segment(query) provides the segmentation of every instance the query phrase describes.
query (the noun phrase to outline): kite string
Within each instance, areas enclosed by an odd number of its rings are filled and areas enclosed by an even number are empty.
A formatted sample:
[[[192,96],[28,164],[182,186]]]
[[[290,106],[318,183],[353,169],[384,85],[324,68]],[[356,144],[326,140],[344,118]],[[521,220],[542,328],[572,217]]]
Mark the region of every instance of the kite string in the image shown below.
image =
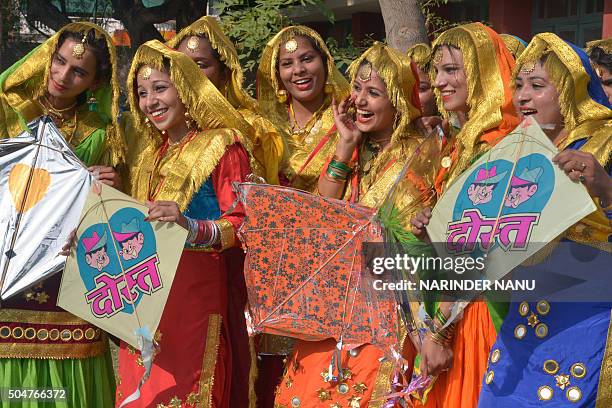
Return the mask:
[[[320,266],[306,279],[299,285],[278,305],[261,321],[264,322],[274,314],[286,303],[293,297],[316,275],[333,259],[335,258],[337,254],[353,240],[357,234],[367,227],[372,221],[370,218],[368,221],[355,231],[354,230],[353,236],[346,241]]]
[[[502,199],[493,228],[490,235],[487,249],[487,253],[491,250],[492,243],[495,238],[495,233],[499,224],[501,215],[503,211],[504,204],[504,200],[507,196],[507,195],[512,183],[512,177],[514,176],[518,161],[522,152],[523,147],[525,138],[525,134],[523,132],[521,135],[521,140],[517,143],[519,143],[519,147],[516,152],[509,180],[506,186]]]

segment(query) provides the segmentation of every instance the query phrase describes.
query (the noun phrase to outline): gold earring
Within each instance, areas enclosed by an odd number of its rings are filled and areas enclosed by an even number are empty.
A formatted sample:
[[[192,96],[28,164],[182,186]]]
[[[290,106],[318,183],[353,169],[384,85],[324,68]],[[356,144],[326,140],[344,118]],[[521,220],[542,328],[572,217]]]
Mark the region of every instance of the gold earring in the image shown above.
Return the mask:
[[[327,94],[332,94],[334,89],[331,83],[330,82],[326,82],[324,86],[324,93]]]
[[[152,127],[152,125],[148,117],[145,117],[144,123],[145,121],[145,126],[149,129],[153,128]]]
[[[184,114],[185,120],[186,125],[188,129],[191,129],[195,127],[196,123],[195,121],[191,116],[187,110]]]
[[[277,98],[280,103],[286,103],[288,97],[287,92],[286,90],[278,90],[276,93]]]

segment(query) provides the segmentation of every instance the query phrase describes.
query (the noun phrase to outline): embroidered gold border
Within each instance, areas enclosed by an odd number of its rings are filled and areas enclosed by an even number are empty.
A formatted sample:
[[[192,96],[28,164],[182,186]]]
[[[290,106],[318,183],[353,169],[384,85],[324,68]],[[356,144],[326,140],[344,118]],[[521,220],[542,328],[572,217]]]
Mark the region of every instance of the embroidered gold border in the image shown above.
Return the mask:
[[[58,344],[34,343],[0,343],[0,358],[23,358],[46,359],[59,359],[96,357],[104,354],[108,346],[106,334],[102,334],[101,340],[94,343],[86,344],[76,344],[72,343]]]
[[[386,401],[385,397],[391,389],[391,377],[394,366],[393,360],[386,359],[385,361],[381,363],[375,379],[375,382],[368,408],[382,408]]]
[[[210,314],[208,321],[208,328],[205,349],[200,378],[198,393],[200,397],[197,407],[212,407],[212,391],[214,383],[214,373],[218,357],[218,352],[220,340],[221,324],[221,316],[218,314]]]
[[[78,325],[89,325],[88,322],[68,312],[44,311],[40,311],[16,309],[0,309],[0,322],[22,323],[41,324],[55,324]]]
[[[598,391],[596,401],[596,408],[603,408],[612,406],[612,311],[611,313],[611,319],[609,325],[605,351],[602,361],[599,380]]]

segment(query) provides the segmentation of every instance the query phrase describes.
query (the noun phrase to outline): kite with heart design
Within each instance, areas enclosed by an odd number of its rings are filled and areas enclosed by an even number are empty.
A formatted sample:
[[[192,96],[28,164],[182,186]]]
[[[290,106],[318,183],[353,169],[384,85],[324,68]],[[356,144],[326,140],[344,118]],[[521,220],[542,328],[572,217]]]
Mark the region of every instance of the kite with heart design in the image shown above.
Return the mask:
[[[4,300],[45,279],[62,269],[66,257],[58,255],[70,233],[78,223],[80,213],[93,178],[85,166],[72,151],[50,118],[43,117],[28,124],[29,131],[14,138],[0,140],[0,236],[0,298]]]

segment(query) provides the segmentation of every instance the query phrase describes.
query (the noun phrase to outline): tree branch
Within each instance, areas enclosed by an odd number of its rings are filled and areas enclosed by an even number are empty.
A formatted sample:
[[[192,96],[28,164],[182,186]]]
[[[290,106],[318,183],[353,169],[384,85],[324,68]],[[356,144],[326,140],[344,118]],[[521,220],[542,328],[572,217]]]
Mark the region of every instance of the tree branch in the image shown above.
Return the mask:
[[[30,25],[35,26],[35,22],[40,22],[55,31],[57,31],[70,22],[67,16],[62,13],[48,1],[44,0],[27,0],[27,9],[25,15],[26,19]]]

